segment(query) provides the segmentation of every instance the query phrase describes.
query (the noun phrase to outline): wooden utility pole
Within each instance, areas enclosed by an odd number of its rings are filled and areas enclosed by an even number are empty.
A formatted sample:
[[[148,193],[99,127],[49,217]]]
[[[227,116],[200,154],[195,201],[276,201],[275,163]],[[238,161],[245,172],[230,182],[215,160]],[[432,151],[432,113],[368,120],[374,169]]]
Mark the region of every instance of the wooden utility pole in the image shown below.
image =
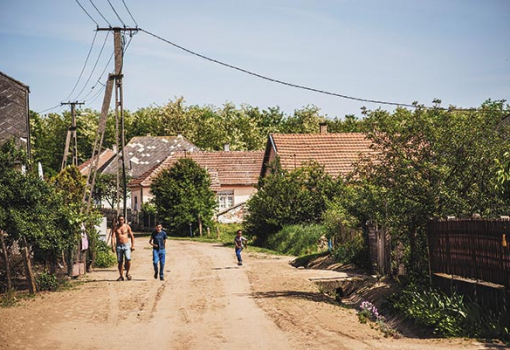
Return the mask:
[[[117,27],[109,28],[97,28],[98,31],[113,31],[114,35],[114,49],[115,71],[113,75],[115,82],[115,97],[116,101],[115,105],[116,127],[116,136],[117,148],[121,153],[117,157],[117,215],[120,211],[120,178],[122,177],[123,216],[127,219],[127,188],[125,152],[125,138],[124,121],[123,98],[123,87],[122,80],[123,76],[122,72],[124,51],[123,53],[122,33],[127,31],[131,35],[134,33],[138,32],[138,28]]]
[[[72,165],[78,166],[78,153],[77,149],[76,118],[76,111],[75,106],[84,104],[83,102],[74,102],[62,102],[61,105],[71,105],[71,116],[72,120],[71,125],[68,129],[65,146],[63,160],[62,159],[61,170],[63,170],[67,165],[67,161],[69,150],[70,144],[72,141],[72,155],[73,153],[72,160]]]

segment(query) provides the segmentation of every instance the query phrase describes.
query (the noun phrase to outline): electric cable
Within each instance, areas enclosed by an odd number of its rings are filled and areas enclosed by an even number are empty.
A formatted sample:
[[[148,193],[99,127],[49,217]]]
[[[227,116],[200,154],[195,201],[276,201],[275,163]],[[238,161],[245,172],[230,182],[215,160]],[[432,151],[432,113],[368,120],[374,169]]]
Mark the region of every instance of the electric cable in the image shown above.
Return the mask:
[[[114,12],[117,17],[120,21],[125,28],[126,26],[125,24],[115,9],[110,0],[107,0],[110,6]]]
[[[105,46],[110,32],[107,32],[107,34],[105,37],[105,39],[102,46],[97,59],[86,82],[84,86],[75,98],[75,100],[77,100],[84,90],[85,88],[88,84],[96,68]]]
[[[287,86],[333,96],[356,101],[393,106],[415,108],[433,108],[442,110],[470,111],[475,110],[472,108],[465,109],[461,108],[455,108],[431,107],[415,104],[403,103],[379,100],[356,97],[328,91],[296,84],[265,76],[239,67],[211,58],[188,49],[153,33],[141,28],[137,28],[141,31],[151,36],[175,47],[181,50],[193,55],[209,61],[259,78],[265,80]]]
[[[239,67],[216,60],[190,50],[172,42],[146,30],[139,28],[139,30],[145,33],[169,44],[181,50],[201,58],[218,64],[230,68],[265,80],[284,85],[297,88],[315,92],[323,94],[335,96],[351,100],[380,104],[417,108],[417,105],[410,104],[369,99],[355,97],[337,93],[327,91],[287,82],[269,77],[256,73],[247,70]]]
[[[123,3],[125,7],[131,18],[135,24],[136,27],[138,27],[138,25],[136,21],[130,11],[124,0],[122,0]]]
[[[83,11],[84,11],[89,18],[95,23],[98,28],[99,26],[98,22],[94,20],[94,19],[85,9],[78,0],[75,0]]]
[[[86,99],[93,91],[98,84],[101,84],[100,81],[102,77],[106,71],[114,55],[114,53],[112,53],[108,61],[96,82],[91,88],[90,91],[81,99]]]
[[[69,99],[70,97],[74,92],[80,81],[87,64],[94,45],[97,35],[98,32],[96,30],[95,32],[90,49],[89,50],[86,59],[79,76],[72,90],[69,94],[64,100],[64,101]]]
[[[106,87],[106,85],[100,84],[103,86],[92,96],[91,96],[90,100],[87,101],[88,104],[92,104],[101,94],[105,89]]]
[[[47,112],[51,110],[53,110],[59,107],[60,106],[61,106],[60,102],[59,104],[54,106],[41,111],[36,112],[39,114],[41,114]]]
[[[93,2],[92,0],[89,0],[90,2],[96,10],[100,15],[107,23],[110,26],[108,27],[112,27],[110,23],[103,15]]]

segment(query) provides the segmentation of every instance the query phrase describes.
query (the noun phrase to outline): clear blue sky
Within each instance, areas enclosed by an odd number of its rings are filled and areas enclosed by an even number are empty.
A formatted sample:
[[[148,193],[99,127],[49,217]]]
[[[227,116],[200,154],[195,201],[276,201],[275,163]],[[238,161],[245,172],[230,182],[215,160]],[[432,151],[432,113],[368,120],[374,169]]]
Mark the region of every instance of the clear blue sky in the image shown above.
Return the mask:
[[[205,56],[275,79],[354,97],[410,104],[414,101],[429,105],[434,98],[442,99],[443,106],[476,107],[487,99],[510,99],[510,0],[429,0],[425,1],[333,0],[217,0],[213,1],[125,0],[138,26]],[[68,97],[78,79],[94,36],[96,25],[77,4],[76,0],[0,0],[0,70],[31,87],[30,108],[41,112],[67,99],[87,102],[86,107],[100,110],[102,94],[93,99],[101,87],[97,81],[113,51],[113,37],[109,36],[94,73],[86,84],[107,33],[99,32],[83,75],[73,94]],[[188,105],[222,105],[227,102],[256,106],[262,109],[278,106],[288,114],[309,104],[314,104],[330,117],[352,114],[360,116],[360,107],[394,109],[390,106],[352,101],[268,82],[196,57],[141,32],[134,36],[126,52],[124,66],[125,108],[133,111],[142,107],[165,104],[169,100],[183,95]],[[106,0],[92,0],[113,27],[122,25]],[[127,26],[135,26],[121,0],[109,0]],[[88,0],[78,0],[100,26],[108,26]],[[101,79],[102,84],[113,69],[113,61]],[[59,112],[69,107],[59,107],[52,111]]]

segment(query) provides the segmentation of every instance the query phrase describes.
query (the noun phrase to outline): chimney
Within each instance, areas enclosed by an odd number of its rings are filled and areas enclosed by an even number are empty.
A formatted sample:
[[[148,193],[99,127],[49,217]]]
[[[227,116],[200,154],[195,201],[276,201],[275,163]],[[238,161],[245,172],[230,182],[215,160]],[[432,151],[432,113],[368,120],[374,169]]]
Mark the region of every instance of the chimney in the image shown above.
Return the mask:
[[[230,151],[230,148],[229,143],[225,143],[223,146],[223,150],[226,151]]]
[[[320,134],[326,134],[328,131],[327,123],[323,122],[319,124],[320,130]]]

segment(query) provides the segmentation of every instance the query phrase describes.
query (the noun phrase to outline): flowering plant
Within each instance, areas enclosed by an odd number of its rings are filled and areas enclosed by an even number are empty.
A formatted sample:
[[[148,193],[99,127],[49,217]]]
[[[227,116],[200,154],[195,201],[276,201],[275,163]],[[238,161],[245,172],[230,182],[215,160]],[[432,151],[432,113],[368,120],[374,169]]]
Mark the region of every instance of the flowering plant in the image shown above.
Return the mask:
[[[363,301],[360,305],[359,317],[361,322],[364,323],[368,320],[376,321],[383,321],[383,316],[379,314],[378,310],[373,304],[368,301]]]

